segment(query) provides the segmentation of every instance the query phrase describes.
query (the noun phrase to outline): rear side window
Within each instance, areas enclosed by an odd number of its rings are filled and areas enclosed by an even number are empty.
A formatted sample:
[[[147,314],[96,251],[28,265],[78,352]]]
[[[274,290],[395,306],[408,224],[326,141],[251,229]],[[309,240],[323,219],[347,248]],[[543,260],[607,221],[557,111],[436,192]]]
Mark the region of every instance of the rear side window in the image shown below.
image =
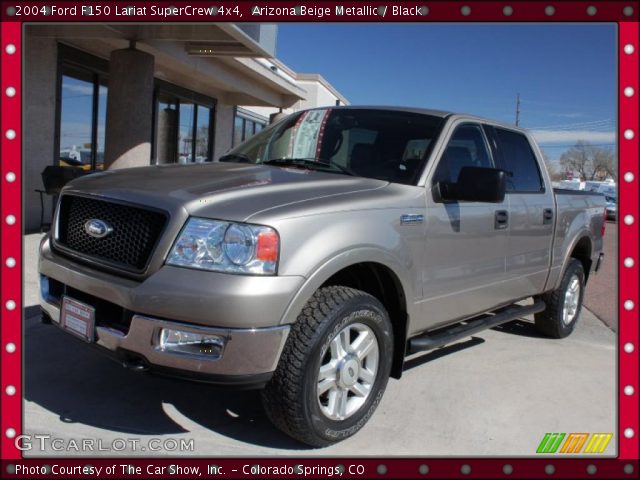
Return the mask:
[[[539,192],[544,191],[544,186],[536,158],[529,142],[526,136],[520,133],[499,128],[495,128],[501,154],[502,165],[505,170],[512,173],[512,176],[507,176],[507,191],[512,192]]]

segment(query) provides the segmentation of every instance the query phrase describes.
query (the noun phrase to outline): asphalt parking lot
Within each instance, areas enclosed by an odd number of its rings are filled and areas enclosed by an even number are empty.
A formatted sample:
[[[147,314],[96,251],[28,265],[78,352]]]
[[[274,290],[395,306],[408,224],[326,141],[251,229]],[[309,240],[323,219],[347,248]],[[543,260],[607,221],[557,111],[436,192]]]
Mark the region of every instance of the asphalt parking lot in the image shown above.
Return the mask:
[[[325,449],[308,449],[273,428],[261,409],[258,393],[214,389],[208,385],[132,373],[58,328],[40,323],[37,291],[36,252],[40,234],[25,236],[24,409],[23,433],[61,439],[55,451],[48,443],[43,451],[37,441],[24,456],[117,455],[290,456],[432,456],[533,455],[545,432],[612,432],[615,436],[604,454],[612,456],[616,454],[616,336],[613,330],[585,308],[575,333],[564,341],[539,337],[526,319],[516,321],[497,329],[486,331],[453,345],[408,359],[402,380],[392,380],[376,413],[360,433],[344,442]],[[79,451],[69,448],[71,442],[92,439],[108,450]],[[181,440],[192,441],[193,450],[180,451],[169,448]],[[149,440],[165,449],[150,451]],[[611,288],[615,297],[615,276]]]

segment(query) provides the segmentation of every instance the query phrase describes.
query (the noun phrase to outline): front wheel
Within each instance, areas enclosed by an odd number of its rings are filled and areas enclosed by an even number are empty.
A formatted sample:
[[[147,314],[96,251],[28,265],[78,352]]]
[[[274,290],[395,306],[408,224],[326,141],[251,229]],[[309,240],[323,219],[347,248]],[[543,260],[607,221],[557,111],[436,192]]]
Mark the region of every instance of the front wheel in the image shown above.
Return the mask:
[[[315,447],[326,446],[352,436],[365,425],[380,402],[388,381],[393,350],[393,334],[388,314],[378,300],[365,292],[345,287],[335,286],[319,289],[304,307],[290,333],[274,375],[262,394],[263,404],[269,418],[276,426],[295,439]]]
[[[566,269],[561,282],[559,288],[542,296],[547,308],[542,312],[535,315],[535,326],[541,333],[554,338],[564,338],[571,334],[577,322],[581,311],[584,292],[585,275],[582,263],[578,260],[572,258]]]

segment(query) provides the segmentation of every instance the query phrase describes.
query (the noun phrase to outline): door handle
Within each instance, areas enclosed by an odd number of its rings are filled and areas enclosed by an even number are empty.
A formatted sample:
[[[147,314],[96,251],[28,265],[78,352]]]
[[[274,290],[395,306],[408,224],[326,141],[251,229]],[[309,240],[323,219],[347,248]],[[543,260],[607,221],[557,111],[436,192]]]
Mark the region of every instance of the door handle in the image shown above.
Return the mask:
[[[553,210],[549,208],[548,209],[544,209],[543,214],[543,225],[551,224],[553,219]]]
[[[494,228],[499,230],[508,228],[508,212],[505,210],[497,210],[495,213],[495,217]]]

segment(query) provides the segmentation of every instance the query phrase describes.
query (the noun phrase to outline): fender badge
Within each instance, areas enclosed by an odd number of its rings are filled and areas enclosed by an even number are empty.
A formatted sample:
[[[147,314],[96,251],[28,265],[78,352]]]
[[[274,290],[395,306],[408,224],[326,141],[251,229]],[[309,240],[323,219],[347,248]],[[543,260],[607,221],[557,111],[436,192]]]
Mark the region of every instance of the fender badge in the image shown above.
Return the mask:
[[[400,220],[401,225],[404,225],[419,224],[423,223],[424,217],[423,215],[417,214],[405,214],[401,215]]]

